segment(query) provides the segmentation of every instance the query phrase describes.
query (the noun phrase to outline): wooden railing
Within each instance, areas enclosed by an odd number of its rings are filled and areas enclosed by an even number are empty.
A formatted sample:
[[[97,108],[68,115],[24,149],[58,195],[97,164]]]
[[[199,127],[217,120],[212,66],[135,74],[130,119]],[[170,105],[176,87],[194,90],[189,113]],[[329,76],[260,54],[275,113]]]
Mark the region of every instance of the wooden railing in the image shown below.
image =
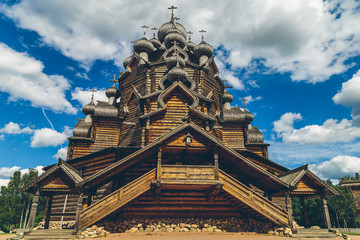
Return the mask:
[[[222,189],[238,199],[264,216],[279,224],[283,226],[288,224],[287,213],[277,205],[265,198],[261,196],[252,190],[248,187],[232,177],[219,169],[219,179],[224,182]]]
[[[117,190],[85,209],[81,213],[81,220],[80,229],[83,229],[103,218],[118,209],[125,204],[129,202],[150,189],[151,187],[151,182],[155,179],[156,175],[156,169],[154,169],[139,178],[133,181],[121,188]]]
[[[216,176],[215,167],[213,166],[208,166],[186,165],[161,165],[160,169],[158,171],[158,179],[182,180],[215,180],[215,174]]]

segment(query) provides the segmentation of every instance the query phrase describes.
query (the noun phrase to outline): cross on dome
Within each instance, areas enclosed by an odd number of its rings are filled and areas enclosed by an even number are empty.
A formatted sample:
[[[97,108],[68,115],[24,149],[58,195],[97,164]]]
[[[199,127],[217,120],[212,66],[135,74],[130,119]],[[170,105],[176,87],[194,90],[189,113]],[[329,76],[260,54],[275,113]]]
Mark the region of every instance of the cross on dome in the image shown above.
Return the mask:
[[[194,33],[190,31],[186,33],[189,35],[189,41],[191,41],[191,35]]]
[[[230,86],[226,86],[226,83],[229,81],[224,79],[223,82],[223,83],[226,89],[227,88],[232,88],[234,86],[228,85]]]
[[[202,29],[203,30],[198,31],[201,33],[202,37],[202,41],[204,41],[204,34],[206,31]]]
[[[145,37],[146,35],[146,29],[149,28],[148,26],[144,25],[140,27],[143,28],[144,34]]]
[[[171,20],[173,20],[174,16],[174,9],[177,9],[177,7],[176,7],[172,5],[172,6],[167,9],[170,9],[171,11]]]
[[[173,17],[172,20],[172,27],[175,28],[176,28],[176,21],[181,19],[177,17]]]
[[[94,93],[97,92],[95,89],[93,89],[89,91],[92,92],[91,102],[93,102],[94,98]]]
[[[240,99],[243,101],[244,105],[244,110],[246,110],[246,103],[247,99],[245,98]]]
[[[114,79],[109,79],[111,80],[109,81],[114,83],[114,86],[117,81],[116,77],[118,76],[115,74],[112,76],[113,78]]]
[[[159,30],[155,27],[151,28],[152,31],[153,29],[153,38],[156,38],[156,30]]]

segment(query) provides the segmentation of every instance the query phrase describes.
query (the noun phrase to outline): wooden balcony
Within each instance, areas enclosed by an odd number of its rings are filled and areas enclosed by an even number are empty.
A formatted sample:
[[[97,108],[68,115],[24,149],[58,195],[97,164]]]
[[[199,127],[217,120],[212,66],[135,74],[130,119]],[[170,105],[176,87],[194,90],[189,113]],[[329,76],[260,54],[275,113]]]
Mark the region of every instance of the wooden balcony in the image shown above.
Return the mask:
[[[223,183],[217,179],[218,174],[218,170],[215,166],[197,165],[160,165],[157,170],[157,180],[153,181],[156,182],[166,188],[166,185],[171,185],[172,190],[175,188],[180,189],[205,189],[213,186],[219,184]]]

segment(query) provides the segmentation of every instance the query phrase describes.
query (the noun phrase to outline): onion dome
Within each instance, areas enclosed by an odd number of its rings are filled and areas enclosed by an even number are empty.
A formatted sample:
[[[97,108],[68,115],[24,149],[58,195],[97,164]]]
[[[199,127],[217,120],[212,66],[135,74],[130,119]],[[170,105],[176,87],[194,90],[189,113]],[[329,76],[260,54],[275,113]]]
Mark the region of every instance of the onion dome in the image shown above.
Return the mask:
[[[132,58],[132,56],[130,56],[126,58],[123,63],[124,69],[127,69],[128,65],[129,65]]]
[[[114,85],[105,91],[105,93],[108,98],[115,97],[116,99],[120,97],[120,92],[116,87],[114,82]]]
[[[229,102],[227,103],[231,103],[233,101],[233,97],[230,93],[225,90],[223,96],[223,102],[225,103]]]
[[[93,98],[90,103],[84,106],[83,106],[82,110],[85,115],[93,115],[95,110],[95,105],[93,101]]]
[[[188,49],[188,50],[193,51],[196,46],[196,44],[190,41],[188,41],[186,45]]]
[[[161,42],[157,39],[155,37],[149,40],[153,45],[155,48],[159,49],[161,46]]]
[[[184,59],[178,56],[174,55],[170,57],[166,59],[166,64],[168,69],[170,69],[176,66],[179,61],[179,66],[184,69],[185,63]]]
[[[247,132],[247,141],[250,143],[262,143],[264,142],[264,138],[263,134],[259,131],[257,127],[249,127],[248,131]]]
[[[213,48],[208,44],[203,41],[200,44],[196,45],[196,46],[193,51],[194,51],[194,55],[197,57],[200,57],[201,55],[205,55],[210,58],[213,54]]]
[[[176,41],[180,48],[184,48],[186,44],[186,38],[182,35],[178,29],[174,28],[168,30],[164,39],[164,43],[167,49],[168,48],[172,46],[174,41]]]
[[[254,115],[252,113],[248,112],[246,108],[244,109],[245,119],[245,120],[250,122],[254,120]]]
[[[171,22],[169,22],[164,24],[159,28],[158,33],[158,39],[161,41],[159,42],[163,42],[165,37],[167,34],[167,32],[173,28],[173,23]],[[178,31],[179,29],[180,34],[186,39],[187,33],[186,35],[186,30],[181,24],[177,23],[176,23],[175,27]]]
[[[138,53],[143,52],[151,53],[151,52],[155,50],[154,46],[151,41],[148,40],[144,37],[139,40],[135,41],[134,46],[134,51]]]
[[[188,76],[185,70],[183,70],[178,64],[169,71],[167,76],[169,80],[173,82],[173,81],[180,80],[184,82],[185,81],[188,79]]]

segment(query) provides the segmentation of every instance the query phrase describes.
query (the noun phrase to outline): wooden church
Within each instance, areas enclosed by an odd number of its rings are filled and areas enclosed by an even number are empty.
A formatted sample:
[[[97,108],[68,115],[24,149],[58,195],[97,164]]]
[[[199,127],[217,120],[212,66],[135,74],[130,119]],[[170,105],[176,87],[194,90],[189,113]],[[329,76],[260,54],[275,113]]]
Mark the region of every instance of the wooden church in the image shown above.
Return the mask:
[[[307,165],[291,170],[270,160],[268,156],[268,144],[264,143],[264,136],[257,127],[250,125],[255,117],[246,108],[232,107],[233,96],[228,92],[214,60],[214,50],[204,39],[198,44],[191,42],[190,34],[172,13],[171,20],[158,29],[157,36],[147,40],[144,30],[144,36],[133,43],[133,54],[124,60],[125,71],[113,80],[113,85],[105,91],[109,101],[92,101],[83,107],[84,119],[79,119],[73,130],[73,136],[69,138],[67,160],[45,167],[46,172],[23,189],[35,195],[31,211],[29,228],[33,229],[38,197],[46,195],[45,228],[49,227],[49,221],[75,221],[75,230],[83,229],[114,214],[124,217],[176,217],[227,218],[236,217],[249,218],[270,222],[277,226],[293,227],[291,196],[300,197],[305,221],[308,225],[305,199],[318,197],[322,198],[324,218],[327,228],[331,227],[325,196],[338,194],[308,169]]]

